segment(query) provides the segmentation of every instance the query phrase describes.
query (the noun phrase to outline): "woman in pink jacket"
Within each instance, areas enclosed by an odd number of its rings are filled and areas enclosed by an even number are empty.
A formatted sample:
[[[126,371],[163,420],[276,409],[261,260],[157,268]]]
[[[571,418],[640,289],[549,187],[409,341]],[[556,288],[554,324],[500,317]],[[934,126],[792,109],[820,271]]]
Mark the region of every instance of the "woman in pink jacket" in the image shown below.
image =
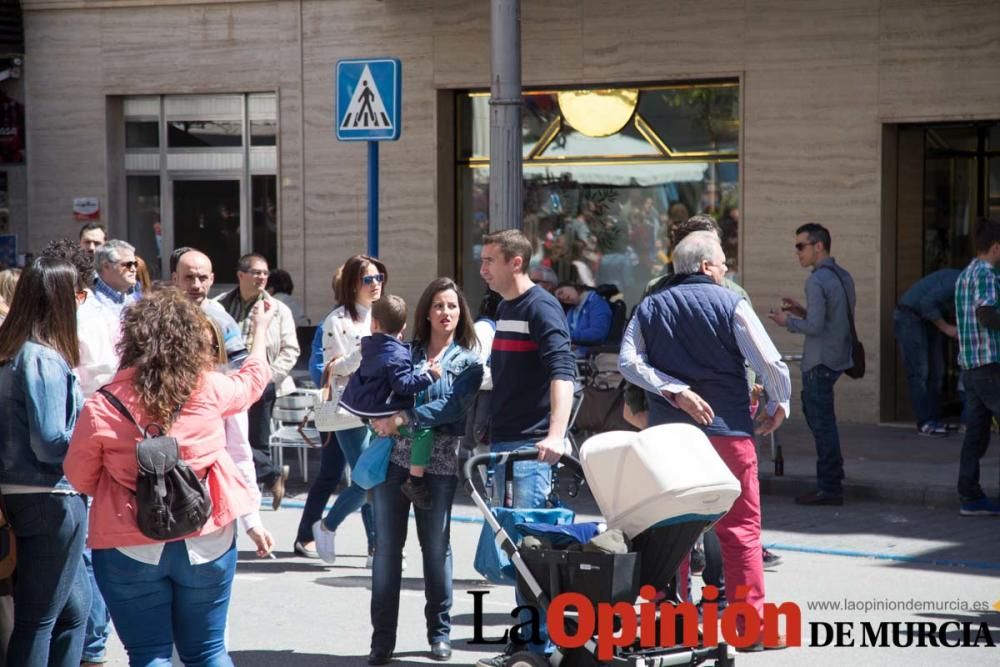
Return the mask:
[[[95,575],[132,666],[170,665],[173,644],[185,665],[232,666],[225,649],[224,632],[236,561],[235,520],[256,510],[253,493],[227,451],[224,418],[242,412],[258,400],[271,376],[265,356],[266,336],[255,336],[251,353],[237,374],[215,373],[209,326],[202,311],[173,288],[152,293],[126,310],[123,321],[120,370],[105,388],[121,402],[140,425],[159,424],[179,443],[181,457],[208,486],[213,506],[210,518],[201,530],[175,541],[161,542],[142,535],[136,521],[135,494],[137,429],[98,392],[86,402],[78,420],[64,465],[66,476],[77,490],[92,497],[88,541],[93,553]],[[264,332],[275,311],[259,306],[251,316],[256,329]],[[270,539],[250,533],[262,555],[270,550]]]

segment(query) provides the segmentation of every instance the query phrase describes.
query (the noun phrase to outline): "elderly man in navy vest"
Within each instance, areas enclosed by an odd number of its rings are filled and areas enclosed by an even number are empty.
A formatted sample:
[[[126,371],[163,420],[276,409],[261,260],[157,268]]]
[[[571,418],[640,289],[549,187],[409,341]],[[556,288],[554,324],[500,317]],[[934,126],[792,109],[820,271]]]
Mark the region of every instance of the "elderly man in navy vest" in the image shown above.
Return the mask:
[[[741,483],[742,493],[730,510],[714,527],[723,550],[726,595],[730,603],[743,599],[762,614],[765,594],[760,533],[761,512],[754,433],[767,434],[777,429],[789,413],[791,386],[789,372],[757,316],[743,297],[721,286],[727,269],[725,257],[716,233],[696,232],[687,236],[673,251],[675,273],[660,291],[642,300],[624,336],[618,365],[626,379],[644,389],[649,400],[649,424],[691,423],[704,429],[718,454]],[[769,401],[755,428],[743,361],[748,362],[765,386]],[[784,647],[783,637],[777,646],[753,645],[752,650]],[[682,594],[687,580],[686,566],[681,574]]]

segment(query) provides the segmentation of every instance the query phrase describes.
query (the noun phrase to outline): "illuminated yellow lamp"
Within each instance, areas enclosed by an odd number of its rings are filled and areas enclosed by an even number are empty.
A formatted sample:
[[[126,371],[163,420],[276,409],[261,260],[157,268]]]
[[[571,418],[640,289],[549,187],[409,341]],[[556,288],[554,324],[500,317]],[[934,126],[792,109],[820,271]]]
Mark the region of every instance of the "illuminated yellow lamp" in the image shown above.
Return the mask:
[[[558,102],[564,120],[576,130],[589,137],[605,137],[618,133],[631,119],[636,107],[639,93],[638,89],[620,89],[564,91],[558,93]]]

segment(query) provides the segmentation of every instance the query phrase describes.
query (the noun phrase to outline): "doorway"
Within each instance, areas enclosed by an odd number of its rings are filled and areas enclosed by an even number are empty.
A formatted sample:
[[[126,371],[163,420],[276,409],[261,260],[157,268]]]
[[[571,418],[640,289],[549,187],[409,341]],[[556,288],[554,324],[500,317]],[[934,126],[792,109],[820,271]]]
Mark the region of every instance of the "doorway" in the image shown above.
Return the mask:
[[[245,252],[242,239],[246,237],[242,222],[245,217],[243,213],[241,183],[240,179],[198,177],[194,178],[172,177],[170,181],[170,218],[173,235],[171,247],[193,246],[204,252],[211,260],[219,281],[225,283],[231,282],[236,270],[238,259]]]
[[[976,219],[982,216],[1000,215],[1000,121],[985,122],[922,124],[886,126],[884,133],[883,208],[883,235],[885,252],[883,256],[883,290],[881,363],[882,377],[881,408],[882,420],[908,422],[914,419],[904,372],[893,332],[892,315],[896,304],[903,293],[924,276],[944,268],[964,269],[974,254],[972,232]],[[957,390],[958,380],[957,345],[949,340],[946,352],[946,369],[944,391],[945,417],[957,417],[960,407]]]

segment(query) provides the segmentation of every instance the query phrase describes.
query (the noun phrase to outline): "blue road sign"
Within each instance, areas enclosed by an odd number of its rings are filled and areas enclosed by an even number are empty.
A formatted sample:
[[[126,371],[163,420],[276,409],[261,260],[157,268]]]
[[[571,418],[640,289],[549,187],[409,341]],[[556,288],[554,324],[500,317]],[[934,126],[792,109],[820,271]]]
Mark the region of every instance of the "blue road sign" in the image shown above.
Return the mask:
[[[399,139],[401,127],[401,65],[399,59],[389,58],[373,59],[354,59],[338,61],[336,65],[335,99],[336,117],[336,137],[342,141],[390,141]]]

